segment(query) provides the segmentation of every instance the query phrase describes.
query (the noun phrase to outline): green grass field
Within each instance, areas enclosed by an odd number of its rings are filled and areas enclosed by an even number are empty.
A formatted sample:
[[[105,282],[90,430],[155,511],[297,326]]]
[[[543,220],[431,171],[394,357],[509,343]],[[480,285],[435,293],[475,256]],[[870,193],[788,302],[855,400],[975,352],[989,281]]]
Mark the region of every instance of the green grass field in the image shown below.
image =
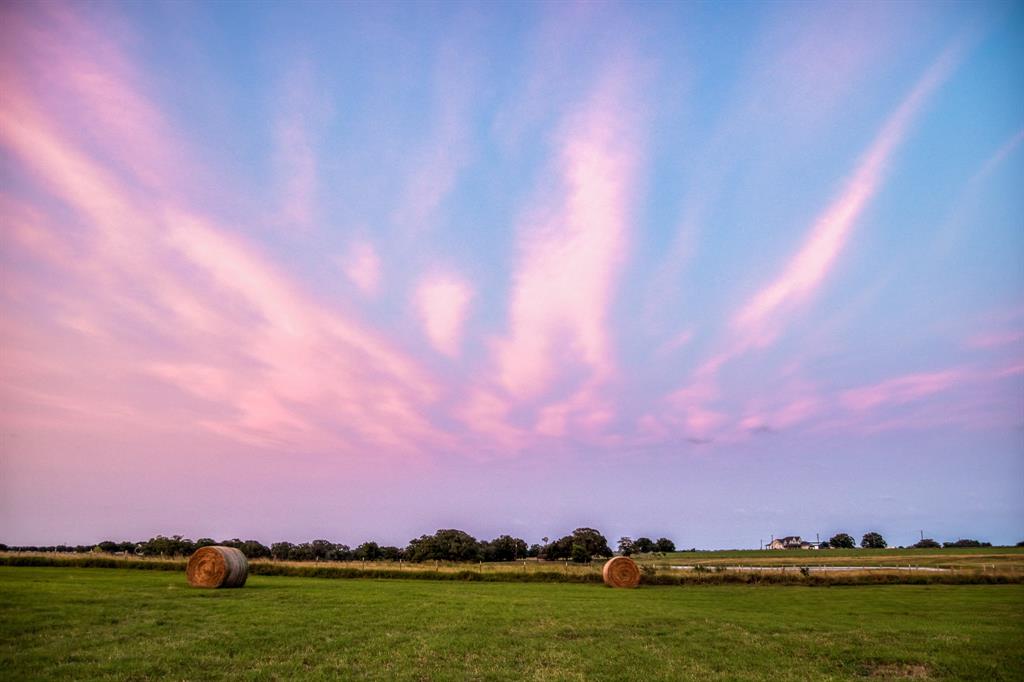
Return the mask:
[[[1024,585],[908,585],[820,588],[765,586],[642,587],[636,590],[614,590],[595,585],[379,580],[330,580],[254,575],[243,590],[191,590],[181,573],[104,569],[0,567],[0,677],[7,679],[532,679],[555,680],[594,679],[853,679],[899,677],[991,680],[1024,678]]]
[[[850,549],[808,550],[728,550],[677,552],[661,555],[654,554],[637,557],[638,561],[659,564],[698,564],[709,565],[741,564],[751,566],[804,565],[871,566],[904,566],[908,565],[962,569],[975,569],[986,568],[1024,571],[1024,547],[988,547],[984,548],[900,549]]]

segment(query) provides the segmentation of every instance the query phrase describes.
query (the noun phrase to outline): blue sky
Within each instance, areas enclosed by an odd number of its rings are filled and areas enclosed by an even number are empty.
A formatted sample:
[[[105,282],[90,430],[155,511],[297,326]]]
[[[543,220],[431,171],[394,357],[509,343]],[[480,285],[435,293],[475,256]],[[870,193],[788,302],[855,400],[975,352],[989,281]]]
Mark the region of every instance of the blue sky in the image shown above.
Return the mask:
[[[1004,544],[1024,538],[1024,235],[1020,188],[1024,183],[1024,12],[1019,3],[373,3],[11,3],[2,8],[0,160],[2,230],[0,538],[9,544],[89,541],[165,534],[400,543],[440,527],[459,527],[483,538],[509,531],[532,542],[586,525],[619,535],[667,535],[686,547],[753,547],[772,535],[882,532],[894,544],[969,536]]]

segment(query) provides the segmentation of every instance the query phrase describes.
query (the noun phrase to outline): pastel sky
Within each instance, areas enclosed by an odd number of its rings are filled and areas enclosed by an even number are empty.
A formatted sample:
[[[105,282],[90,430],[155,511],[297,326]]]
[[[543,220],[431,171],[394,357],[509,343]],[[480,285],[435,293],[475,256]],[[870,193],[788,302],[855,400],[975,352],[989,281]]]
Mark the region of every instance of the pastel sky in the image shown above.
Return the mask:
[[[669,536],[681,547],[756,547],[771,536],[880,532],[893,544],[966,537],[1009,544],[1024,539],[1024,10],[1020,3],[209,3],[11,2],[0,4],[0,541],[10,544],[79,543],[170,535],[396,543],[448,526],[488,539],[506,531],[534,542],[590,525],[609,536]]]

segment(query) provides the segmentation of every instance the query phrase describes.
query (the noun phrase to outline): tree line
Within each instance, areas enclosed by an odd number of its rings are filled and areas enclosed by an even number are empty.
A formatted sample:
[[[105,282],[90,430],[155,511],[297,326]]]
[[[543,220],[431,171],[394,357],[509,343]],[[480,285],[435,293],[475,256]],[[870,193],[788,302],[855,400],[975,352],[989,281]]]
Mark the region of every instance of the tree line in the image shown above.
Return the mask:
[[[970,539],[959,539],[955,541],[941,543],[931,538],[923,538],[918,542],[910,546],[914,548],[952,548],[975,547],[992,547],[991,543]],[[820,543],[819,547],[823,549],[833,548],[842,549],[852,549],[856,547],[854,538],[847,533],[843,532],[832,536],[829,540]],[[884,549],[889,545],[881,534],[877,532],[868,532],[862,536],[860,547],[867,549]],[[1024,546],[1024,542],[1019,542],[1016,546]]]
[[[440,529],[434,533],[410,540],[406,547],[382,546],[370,540],[355,547],[322,539],[301,543],[282,541],[266,545],[256,540],[229,539],[218,542],[211,538],[190,539],[179,535],[167,537],[160,535],[141,542],[118,542],[106,540],[94,545],[14,546],[0,545],[0,551],[83,553],[93,552],[158,557],[188,556],[201,547],[215,545],[234,547],[251,559],[262,558],[293,561],[405,561],[498,562],[534,558],[542,560],[569,560],[585,564],[596,557],[605,558],[613,554],[604,535],[592,528],[577,528],[572,533],[556,539],[543,538],[543,542],[529,545],[524,539],[505,534],[490,540],[479,540],[464,531],[456,529]],[[627,554],[676,550],[673,542],[665,537],[655,541],[642,537],[635,540],[623,537],[619,542],[619,551]]]
[[[118,542],[107,540],[93,545],[8,546],[0,542],[0,551],[63,553],[85,553],[96,552],[142,556],[180,557],[189,555],[201,547],[215,545],[235,547],[251,559],[262,558],[293,561],[402,561],[498,562],[534,558],[542,560],[569,560],[580,563],[613,556],[607,540],[599,531],[589,528],[578,528],[568,535],[552,540],[546,537],[539,543],[528,545],[525,540],[505,534],[490,540],[478,540],[466,532],[456,529],[440,529],[436,533],[412,539],[406,547],[382,546],[371,540],[354,547],[321,539],[303,543],[277,542],[267,545],[255,540],[232,539],[219,541],[209,538],[194,540],[178,535],[167,537],[159,535],[148,540]],[[657,539],[621,537],[617,546],[618,553],[625,556],[657,552],[661,553],[677,551],[674,542],[665,537]],[[932,538],[925,538],[910,547],[917,548],[945,548],[992,547],[991,543],[968,538],[940,543]],[[855,539],[844,531],[819,544],[821,548],[856,548]],[[864,548],[884,548],[889,545],[877,531],[863,534],[860,546]],[[1024,540],[1016,545],[1024,547]]]

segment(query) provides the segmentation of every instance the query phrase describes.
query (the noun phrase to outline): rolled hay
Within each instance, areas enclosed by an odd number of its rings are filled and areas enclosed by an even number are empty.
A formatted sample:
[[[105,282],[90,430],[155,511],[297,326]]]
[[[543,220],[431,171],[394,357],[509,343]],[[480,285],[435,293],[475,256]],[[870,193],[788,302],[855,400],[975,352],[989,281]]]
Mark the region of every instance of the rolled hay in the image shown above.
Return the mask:
[[[248,564],[245,556],[241,551],[235,548],[223,546],[206,546],[195,551],[189,559],[186,570],[188,582],[192,587],[215,588],[231,588],[244,586],[248,572]]]
[[[630,558],[623,556],[618,556],[607,561],[603,568],[602,574],[604,583],[610,587],[625,588],[634,588],[640,583],[640,570],[636,563]]]

